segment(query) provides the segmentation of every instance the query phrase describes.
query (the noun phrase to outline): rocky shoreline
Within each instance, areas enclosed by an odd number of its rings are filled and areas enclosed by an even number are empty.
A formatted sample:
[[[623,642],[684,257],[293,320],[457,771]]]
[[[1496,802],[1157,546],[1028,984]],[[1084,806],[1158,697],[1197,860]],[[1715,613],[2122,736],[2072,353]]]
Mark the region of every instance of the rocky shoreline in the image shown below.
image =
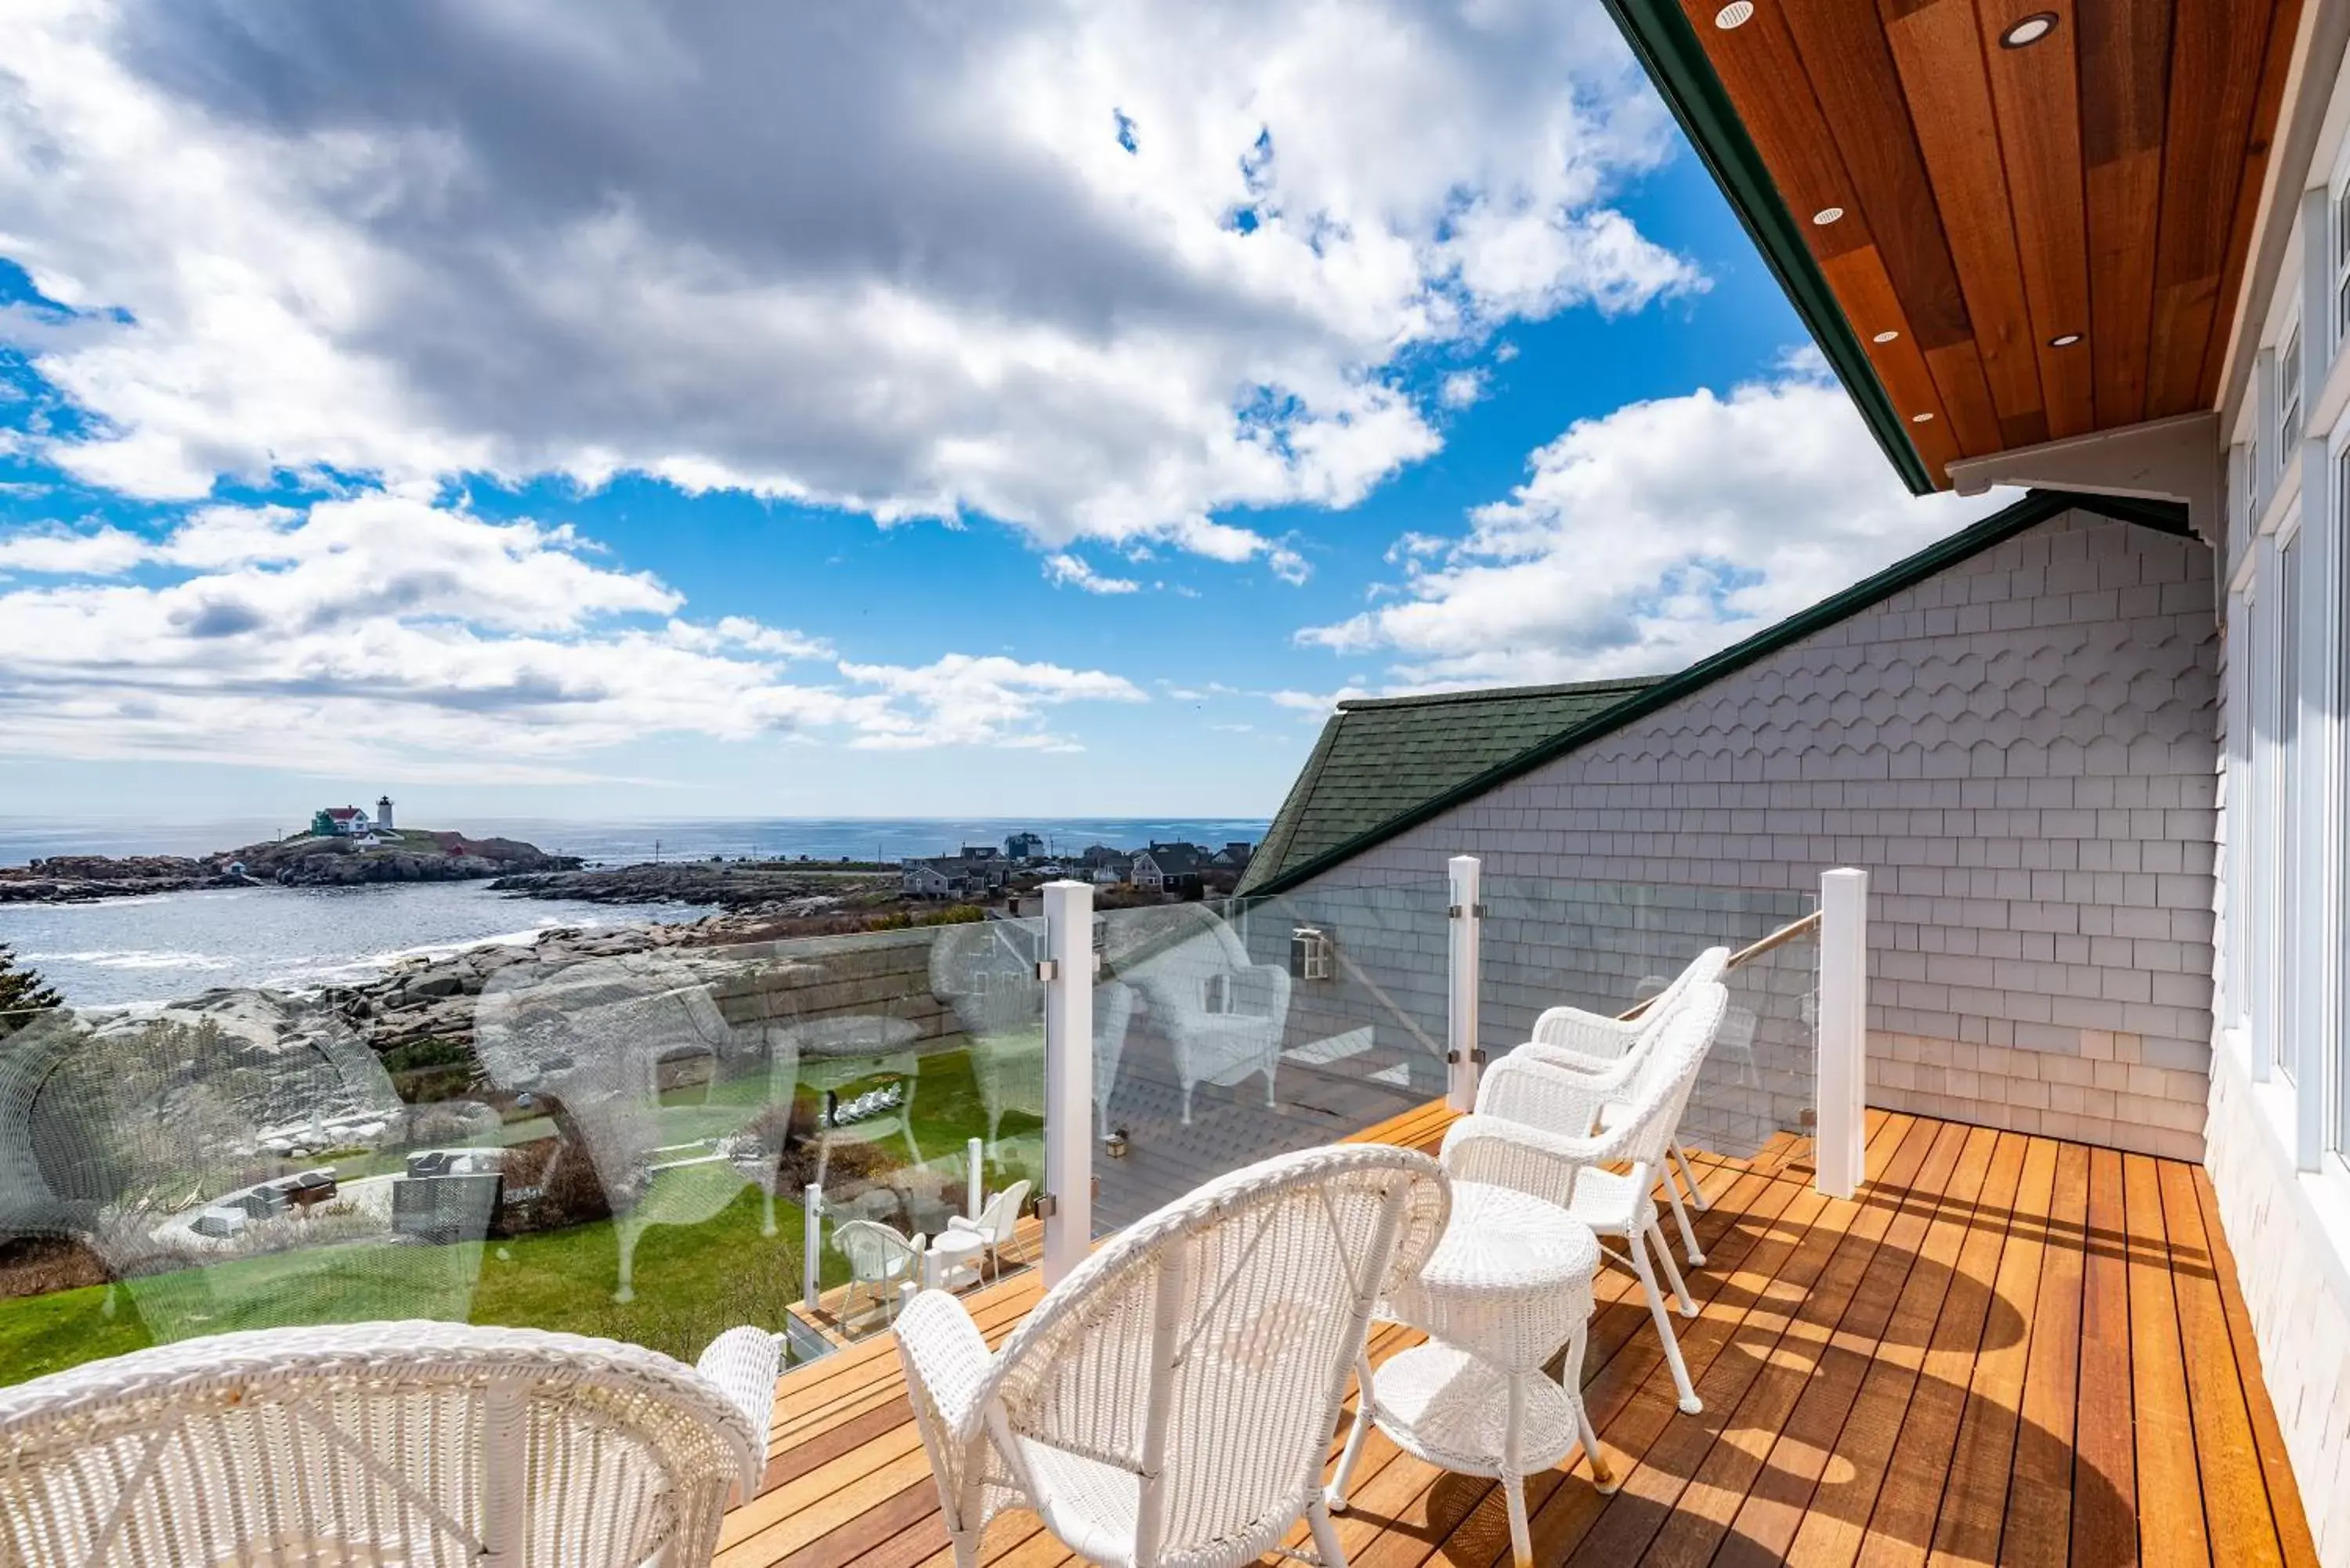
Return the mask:
[[[166,856],[59,856],[0,869],[0,902],[63,903],[224,888],[278,886],[303,887],[492,879],[516,873],[568,871],[582,866],[577,857],[547,855],[531,845],[504,838],[474,839],[457,832],[404,830],[366,840],[308,835],[194,857]]]
[[[682,861],[564,869],[535,869],[503,875],[492,883],[492,890],[525,897],[580,900],[600,904],[687,903],[715,907],[730,912],[755,910],[816,898],[860,899],[896,889],[897,877],[879,867],[816,866],[790,862]]]

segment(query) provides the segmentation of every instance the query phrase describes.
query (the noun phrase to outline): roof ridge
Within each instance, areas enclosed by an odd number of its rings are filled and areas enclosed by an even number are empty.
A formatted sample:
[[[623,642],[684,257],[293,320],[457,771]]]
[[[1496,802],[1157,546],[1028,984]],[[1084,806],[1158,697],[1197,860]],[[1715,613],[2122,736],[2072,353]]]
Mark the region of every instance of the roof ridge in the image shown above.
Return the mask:
[[[1670,678],[1666,673],[1569,682],[1503,687],[1480,687],[1378,697],[1347,698],[1336,703],[1339,712],[1387,708],[1520,700],[1547,696],[1637,691]]]

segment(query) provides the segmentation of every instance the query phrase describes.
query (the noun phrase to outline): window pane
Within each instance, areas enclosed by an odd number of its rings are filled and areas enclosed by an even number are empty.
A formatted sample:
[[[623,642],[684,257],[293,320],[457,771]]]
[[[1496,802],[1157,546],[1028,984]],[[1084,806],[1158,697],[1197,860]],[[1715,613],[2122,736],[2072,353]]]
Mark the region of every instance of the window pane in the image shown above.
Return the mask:
[[[2299,579],[2302,554],[2297,535],[2279,552],[2274,615],[2277,630],[2277,720],[2272,794],[2276,828],[2275,889],[2279,903],[2270,961],[2276,988],[2274,1051],[2279,1071],[2289,1080],[2296,1075],[2300,1017],[2293,949],[2302,923],[2297,903],[2302,877],[2296,859],[2302,836],[2298,820],[2299,622]]]
[[[2297,327],[2287,342],[2280,361],[2279,395],[2280,462],[2288,462],[2293,445],[2300,437],[2302,364],[2302,341]]]

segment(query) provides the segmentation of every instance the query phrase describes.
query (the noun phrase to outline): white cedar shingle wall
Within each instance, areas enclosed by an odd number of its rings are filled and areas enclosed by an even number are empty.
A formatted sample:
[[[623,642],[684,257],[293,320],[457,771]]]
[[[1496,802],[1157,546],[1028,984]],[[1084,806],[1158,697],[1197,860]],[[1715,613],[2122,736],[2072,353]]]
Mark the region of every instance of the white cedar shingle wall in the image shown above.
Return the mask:
[[[2218,652],[2210,550],[2197,542],[2078,512],[2045,523],[1362,855],[1316,885],[1441,875],[1447,856],[1478,854],[1488,877],[1805,893],[1828,867],[1857,865],[1871,872],[1870,1102],[1886,1106],[2167,1155],[2201,1157],[2210,1021]]]

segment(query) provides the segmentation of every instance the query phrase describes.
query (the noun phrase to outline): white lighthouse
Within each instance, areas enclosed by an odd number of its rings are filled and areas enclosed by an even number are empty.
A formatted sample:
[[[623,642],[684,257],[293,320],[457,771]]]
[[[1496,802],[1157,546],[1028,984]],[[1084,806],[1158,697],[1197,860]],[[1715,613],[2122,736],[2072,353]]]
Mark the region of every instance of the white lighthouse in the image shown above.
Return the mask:
[[[380,797],[374,826],[379,830],[388,831],[393,827],[393,801],[386,794]]]

